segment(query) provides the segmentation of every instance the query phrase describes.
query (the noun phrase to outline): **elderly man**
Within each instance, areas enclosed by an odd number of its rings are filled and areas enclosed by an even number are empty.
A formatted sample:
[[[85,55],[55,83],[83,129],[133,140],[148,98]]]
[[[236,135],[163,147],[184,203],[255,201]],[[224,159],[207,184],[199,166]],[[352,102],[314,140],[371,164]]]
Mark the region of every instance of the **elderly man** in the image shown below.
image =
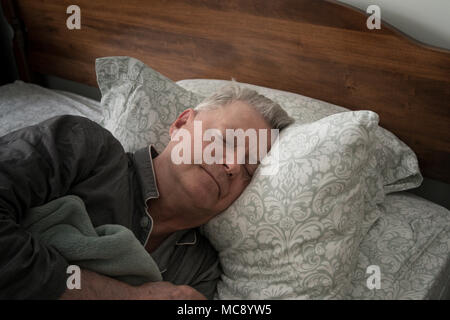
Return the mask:
[[[0,138],[0,298],[123,299],[201,299],[213,296],[220,271],[217,256],[207,240],[195,229],[226,209],[242,192],[249,183],[258,164],[242,163],[224,158],[223,163],[189,163],[175,164],[171,157],[177,141],[171,141],[159,156],[151,146],[133,153],[125,153],[120,143],[104,128],[85,118],[73,116],[58,116],[37,125],[22,129]],[[164,281],[147,283],[140,286],[132,286],[109,277],[82,269],[82,289],[68,290],[66,284],[68,262],[54,249],[41,244],[19,225],[29,208],[40,205],[67,194],[77,195],[83,200],[93,225],[120,224],[130,229],[157,263]],[[193,109],[188,109],[179,115],[169,129],[172,137],[182,129],[193,133],[195,121],[201,121],[203,130],[217,129],[224,133],[226,129],[282,129],[293,121],[279,105],[249,89],[243,89],[233,84],[224,88]],[[202,148],[208,147],[209,142],[202,142]]]

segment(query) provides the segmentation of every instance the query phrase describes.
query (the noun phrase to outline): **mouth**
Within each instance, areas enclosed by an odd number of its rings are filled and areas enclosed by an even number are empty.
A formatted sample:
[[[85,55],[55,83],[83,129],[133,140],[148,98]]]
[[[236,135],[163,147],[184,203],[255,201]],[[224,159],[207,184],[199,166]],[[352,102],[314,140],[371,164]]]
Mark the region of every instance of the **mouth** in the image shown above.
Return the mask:
[[[220,198],[221,194],[221,189],[220,185],[214,176],[205,168],[201,165],[200,166],[211,178],[216,184],[218,188],[218,198]]]

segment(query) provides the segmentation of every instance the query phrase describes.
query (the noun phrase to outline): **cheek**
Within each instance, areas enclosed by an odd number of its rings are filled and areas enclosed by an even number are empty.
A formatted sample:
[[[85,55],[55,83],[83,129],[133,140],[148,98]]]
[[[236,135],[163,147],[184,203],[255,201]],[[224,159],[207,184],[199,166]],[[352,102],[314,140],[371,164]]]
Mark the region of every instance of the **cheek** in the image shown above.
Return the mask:
[[[223,210],[229,207],[242,193],[248,185],[250,181],[238,180],[234,180],[230,186],[230,190],[226,197],[221,200],[223,201],[220,201],[221,206],[224,207]]]
[[[190,188],[195,191],[202,191],[206,190],[211,194],[215,192],[217,188],[217,186],[201,168],[197,165],[191,164],[193,165],[186,165],[183,169],[181,175],[181,179],[183,179],[185,185],[189,185]],[[217,201],[217,194],[216,199]]]
[[[245,189],[249,184],[250,182],[250,180],[240,179],[234,182],[235,184],[236,182],[236,186],[233,186],[233,183],[232,186],[237,194],[238,197]]]

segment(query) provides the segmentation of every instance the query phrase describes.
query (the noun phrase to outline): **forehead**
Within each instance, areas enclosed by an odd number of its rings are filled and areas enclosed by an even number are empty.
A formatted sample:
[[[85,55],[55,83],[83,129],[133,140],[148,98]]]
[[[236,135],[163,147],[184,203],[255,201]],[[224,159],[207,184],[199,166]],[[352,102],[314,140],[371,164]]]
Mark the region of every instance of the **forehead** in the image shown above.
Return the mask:
[[[241,128],[245,130],[250,128],[259,129],[270,129],[270,126],[259,112],[247,104],[240,101],[235,101],[228,105],[211,110],[203,111],[198,114],[198,120],[203,120],[206,125],[210,128],[227,129],[234,129]]]

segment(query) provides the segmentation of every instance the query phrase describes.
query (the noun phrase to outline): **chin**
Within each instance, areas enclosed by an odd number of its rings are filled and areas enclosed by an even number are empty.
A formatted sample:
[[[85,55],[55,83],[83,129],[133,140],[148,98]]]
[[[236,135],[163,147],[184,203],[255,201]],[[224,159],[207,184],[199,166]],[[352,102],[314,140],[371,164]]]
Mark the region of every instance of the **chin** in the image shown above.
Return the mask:
[[[212,195],[211,189],[203,189],[198,188],[193,190],[189,193],[189,197],[193,206],[200,209],[211,210],[217,203],[218,199],[216,194]]]
[[[192,207],[202,210],[210,211],[217,206],[219,199],[218,197],[219,193],[217,185],[208,175],[203,169],[197,166],[193,166],[178,175],[179,179],[178,180],[183,186],[186,197],[182,200],[189,202]]]

